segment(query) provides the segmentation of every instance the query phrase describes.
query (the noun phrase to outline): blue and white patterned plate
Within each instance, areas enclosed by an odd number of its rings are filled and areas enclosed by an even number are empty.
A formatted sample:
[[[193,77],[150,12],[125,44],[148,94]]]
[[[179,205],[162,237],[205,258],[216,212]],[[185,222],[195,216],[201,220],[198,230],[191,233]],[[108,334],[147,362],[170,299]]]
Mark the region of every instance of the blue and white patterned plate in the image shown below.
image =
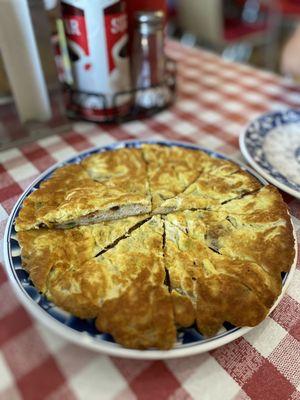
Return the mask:
[[[27,272],[21,267],[20,248],[16,239],[16,233],[14,227],[14,222],[24,200],[30,193],[37,189],[42,182],[50,177],[55,170],[65,164],[79,163],[82,159],[94,153],[107,151],[118,148],[129,147],[139,147],[146,141],[128,141],[115,143],[107,146],[86,151],[62,163],[58,163],[46,171],[29,186],[18,200],[10,216],[7,224],[4,239],[4,256],[6,268],[11,282],[16,293],[22,303],[33,316],[47,327],[66,339],[94,350],[116,356],[140,359],[163,359],[187,356],[208,351],[230,342],[248,332],[251,328],[241,328],[226,324],[218,334],[211,338],[205,338],[194,328],[183,329],[178,332],[178,340],[173,349],[167,351],[153,350],[147,350],[143,351],[124,348],[114,342],[110,335],[98,332],[95,328],[93,320],[81,320],[58,307],[41,295],[30,280]],[[197,150],[202,150],[215,157],[228,159],[223,155],[185,143],[164,141],[149,141],[146,143],[156,143],[168,146],[180,146]],[[295,267],[295,262],[289,274],[283,275],[283,293],[288,285]],[[248,168],[241,166],[265,184],[267,183],[253,171]],[[281,295],[276,304],[280,301]]]
[[[288,110],[274,112],[262,115],[251,123],[240,137],[240,148],[242,153],[251,166],[260,173],[263,177],[276,186],[286,192],[300,199],[300,111],[290,109]]]

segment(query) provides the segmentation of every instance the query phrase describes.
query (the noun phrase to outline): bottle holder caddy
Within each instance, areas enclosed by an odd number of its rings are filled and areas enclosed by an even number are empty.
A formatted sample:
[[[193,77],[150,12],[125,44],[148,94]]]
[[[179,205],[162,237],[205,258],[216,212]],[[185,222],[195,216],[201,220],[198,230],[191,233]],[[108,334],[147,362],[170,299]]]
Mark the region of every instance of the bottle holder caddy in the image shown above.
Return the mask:
[[[134,88],[130,90],[115,93],[109,101],[108,97],[104,94],[89,92],[84,92],[72,89],[70,86],[65,85],[65,91],[67,115],[71,118],[91,120],[98,122],[120,123],[150,116],[168,107],[174,102],[176,90],[176,62],[170,58],[166,58],[164,79],[160,84],[146,86],[141,88]],[[91,110],[91,113],[83,112],[80,104],[89,104],[88,108]],[[93,109],[93,101],[102,107],[97,106],[97,108]],[[80,97],[80,103],[78,100]]]

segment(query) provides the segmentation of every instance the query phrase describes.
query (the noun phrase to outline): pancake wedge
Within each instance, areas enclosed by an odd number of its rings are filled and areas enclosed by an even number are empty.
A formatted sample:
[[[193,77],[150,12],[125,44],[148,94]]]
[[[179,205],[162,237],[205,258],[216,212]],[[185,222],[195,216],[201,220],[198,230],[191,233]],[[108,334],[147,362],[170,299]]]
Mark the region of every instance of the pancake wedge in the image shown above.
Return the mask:
[[[210,336],[217,332],[226,320],[237,326],[254,326],[264,319],[270,306],[278,294],[274,289],[271,277],[256,263],[244,260],[232,259],[217,253],[210,249],[202,240],[194,239],[185,233],[177,226],[165,220],[166,237],[165,244],[165,263],[169,274],[171,293],[174,305],[176,323],[182,326],[189,326],[195,321],[201,333]]]
[[[294,244],[292,229],[289,219],[285,218],[277,218],[276,220],[268,222],[255,221],[248,216],[242,215],[229,215],[226,213],[220,213],[208,214],[207,212],[203,219],[206,229],[205,237],[206,243],[217,251],[232,258],[244,259],[253,261],[260,265],[269,273],[276,277],[279,284],[281,285],[281,278],[280,273],[288,271],[291,265],[295,255],[293,244]]]
[[[40,292],[44,293],[57,304],[78,316],[85,318],[95,315],[95,307],[83,296],[78,288],[78,284],[74,282],[73,289],[71,280],[64,280],[64,276],[71,271],[75,271],[88,260],[92,259],[99,253],[127,234],[145,220],[145,216],[136,216],[117,221],[108,221],[88,226],[82,226],[66,230],[50,229],[42,229],[19,232],[17,236],[21,250],[22,264],[29,274],[31,279]]]
[[[232,201],[223,206],[217,211],[185,211],[167,215],[167,219],[195,239],[201,240],[213,250],[229,257],[234,258],[253,261],[270,273],[281,287],[281,273],[289,270],[295,256],[293,230],[288,212],[279,192],[270,187],[266,187],[256,194],[246,196],[242,199]],[[267,194],[268,192],[274,197],[270,205]]]
[[[126,192],[144,196],[146,199],[149,195],[146,165],[141,150],[136,148],[123,148],[115,150],[97,153],[86,158],[81,162],[82,167],[86,170],[89,176],[96,181],[104,184],[108,187],[112,187],[117,188]]]
[[[151,199],[148,187],[146,167],[141,151],[136,149],[121,149],[91,156],[84,160],[81,165],[70,165],[57,169],[51,177],[41,184],[40,188],[31,193],[25,200],[16,222],[16,231],[43,227],[54,228],[66,228],[93,223],[105,220],[110,220],[151,212]]]
[[[283,200],[282,196],[276,188],[270,185],[266,185],[254,193],[250,193],[239,199],[233,199],[225,204],[219,206],[216,210],[217,211],[227,212],[229,214],[241,214],[248,215],[249,220],[259,221],[264,222],[273,221],[279,218],[287,218],[288,214],[287,211],[287,207]]]
[[[116,341],[126,347],[142,349],[157,348],[165,350],[173,347],[176,337],[176,328],[174,318],[172,300],[167,287],[163,285],[162,281],[158,284],[148,283],[151,278],[151,273],[149,269],[144,269],[124,292],[118,297],[106,301],[101,308],[96,321],[97,328],[101,331],[111,333]]]
[[[66,230],[42,229],[18,233],[20,245],[26,248],[22,253],[23,262],[36,286],[53,302],[80,318],[94,318],[98,316],[97,327],[109,333],[121,344],[128,347],[143,348],[153,347],[162,348],[171,348],[176,338],[176,328],[174,322],[172,303],[168,288],[164,285],[165,275],[162,244],[163,228],[160,216],[156,216],[143,223],[140,216],[126,218],[131,221],[114,221]],[[123,226],[119,226],[118,235],[124,232],[125,236],[113,241],[116,235],[108,231],[114,225],[122,222]],[[105,223],[107,230],[102,229]]]
[[[227,202],[235,198],[239,198],[247,194],[258,190],[261,188],[261,184],[254,178],[244,171],[240,169],[232,173],[228,173],[228,168],[222,168],[222,162],[217,159],[217,165],[208,170],[201,173],[198,179],[189,186],[181,193],[179,195],[167,200],[160,205],[157,210],[158,213],[166,214],[175,211],[193,209],[216,209],[222,204]],[[229,165],[227,161],[225,165]]]
[[[121,241],[113,248],[83,265],[76,273],[76,280],[79,284],[83,292],[99,310],[97,325],[99,329],[112,334],[117,342],[127,347],[138,348],[144,348],[155,347],[163,349],[170,348],[176,339],[176,330],[174,321],[172,304],[168,289],[164,284],[165,278],[165,271],[163,259],[163,226],[160,216],[155,216],[131,233],[129,237]]]
[[[199,175],[200,171],[202,171],[204,162],[211,158],[204,152],[187,149],[180,147],[170,147],[166,146],[145,144],[142,147],[144,158],[147,162],[148,176],[152,198],[152,206],[155,213],[158,207],[167,199],[172,198],[186,189]]]

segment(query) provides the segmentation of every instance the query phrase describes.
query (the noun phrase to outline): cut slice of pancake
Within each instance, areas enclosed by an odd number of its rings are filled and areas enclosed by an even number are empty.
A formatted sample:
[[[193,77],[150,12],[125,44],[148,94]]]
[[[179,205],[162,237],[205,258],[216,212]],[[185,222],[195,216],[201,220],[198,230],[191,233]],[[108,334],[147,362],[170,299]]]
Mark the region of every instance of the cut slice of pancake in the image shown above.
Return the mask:
[[[16,230],[19,231],[42,227],[66,228],[109,220],[117,219],[132,215],[144,214],[151,211],[151,199],[147,179],[146,165],[142,156],[141,150],[130,149],[122,149],[94,155],[83,161],[81,165],[70,165],[57,169],[52,176],[41,184],[40,188],[36,190],[26,198],[16,222]]]
[[[81,289],[99,309],[97,324],[98,328],[113,335],[117,342],[127,347],[142,348],[156,347],[164,349],[172,346],[176,338],[176,331],[174,323],[172,304],[168,290],[164,284],[165,278],[165,271],[163,259],[163,226],[160,216],[155,216],[132,233],[129,237],[121,241],[112,249],[90,261],[77,271],[76,281],[80,283]]]
[[[44,293],[47,291],[47,282],[50,272],[55,273],[56,268],[60,271],[67,271],[77,267],[112,245],[120,238],[127,234],[145,220],[146,216],[134,216],[117,221],[106,221],[101,223],[88,226],[84,226],[63,230],[42,228],[38,230],[34,230],[18,232],[17,237],[21,250],[22,263],[24,267],[29,273],[31,279],[38,290]]]
[[[240,198],[246,194],[259,190],[262,185],[251,175],[240,169],[234,171],[235,168],[239,168],[235,164],[224,161],[216,160],[217,164],[213,165],[201,174],[198,179],[189,186],[181,193],[177,196],[167,200],[158,207],[157,212],[162,214],[180,210],[197,209],[216,209],[222,204],[227,202],[235,198]],[[232,173],[228,166],[232,164]],[[222,168],[222,163],[225,163],[226,168]]]
[[[240,199],[234,199],[220,206],[215,210],[225,212],[229,214],[243,214],[248,215],[249,221],[251,220],[263,222],[274,221],[280,218],[286,218],[290,219],[287,212],[287,207],[283,200],[279,191],[273,185],[266,185],[256,192],[247,194],[247,195]]]
[[[211,158],[206,153],[196,150],[188,149],[177,146],[172,147],[160,145],[143,144],[142,147],[144,158],[147,164],[150,189],[152,196],[152,204],[154,212],[166,199],[172,198],[186,189],[199,175],[203,168],[203,163]]]
[[[105,301],[96,320],[96,325],[100,331],[111,333],[116,341],[126,347],[142,349],[156,348],[163,349],[170,349],[174,344],[176,337],[176,330],[174,318],[172,300],[167,287],[163,285],[162,281],[158,284],[151,284],[151,269],[143,269],[141,273],[132,282],[130,286],[118,297]]]
[[[81,318],[93,318],[97,316],[97,326],[114,336],[117,341],[125,346],[140,348],[156,347],[161,348],[171,348],[176,338],[176,330],[174,321],[172,304],[168,289],[164,284],[165,274],[163,259],[163,228],[160,216],[153,217],[143,224],[140,217],[130,217],[131,224],[123,225],[121,231],[126,235],[114,241],[115,236],[108,232],[103,233],[101,226],[105,223],[65,230],[51,230],[41,229],[33,231],[19,232],[18,237],[20,243],[26,250],[22,252],[22,259],[34,283],[54,303]],[[114,224],[119,224],[123,220],[106,222],[107,230]],[[113,309],[114,315],[109,314]]]
[[[215,219],[223,220],[222,224],[227,228],[220,231],[217,245],[222,253],[254,260],[270,271],[285,272],[289,271],[295,256],[293,228],[286,204],[284,202],[281,195],[277,189],[270,185],[264,187],[256,193],[248,195],[239,200],[234,200],[223,205],[219,209],[220,213],[215,215]],[[213,234],[208,234],[209,239]]]
[[[132,232],[129,236],[118,242],[115,246],[97,257],[90,260],[85,264],[79,267],[76,272],[82,289],[97,305],[101,306],[105,300],[116,297],[127,288],[143,269],[149,269],[151,272],[148,283],[154,285],[164,281],[165,273],[163,266],[162,245],[162,222],[159,216],[155,216]]]
[[[100,182],[110,187],[114,187],[129,193],[135,193],[138,195],[143,195],[146,199],[149,195],[146,166],[141,149],[133,148],[124,148],[115,150],[94,154],[84,159],[81,164],[91,178],[96,181]]]
[[[294,248],[294,241],[291,224],[289,219],[280,217],[273,221],[264,222],[244,215],[229,215],[226,213],[206,213],[203,219],[206,229],[205,237],[206,243],[220,253],[230,257],[254,261],[275,277],[277,276],[278,282],[281,282],[280,273],[289,270],[292,264],[295,255]]]
[[[165,222],[166,235],[165,240],[165,260],[170,280],[171,294],[174,304],[176,322],[180,325],[185,326],[192,324],[195,318],[199,330],[205,335],[211,336],[218,331],[222,324],[226,321],[238,326],[254,326],[263,320],[278,294],[278,289],[272,277],[259,265],[247,260],[233,259],[217,253],[208,247],[200,234],[194,238],[185,232],[177,225],[168,221],[168,215]]]
[[[271,195],[276,197],[272,204],[268,204],[267,199],[265,199],[265,205],[259,205],[261,196],[257,195],[250,195],[242,199],[227,203],[223,211],[185,211],[167,215],[167,219],[195,239],[202,240],[208,246],[214,250],[230,257],[235,258],[252,261],[258,264],[275,277],[279,284],[281,284],[280,273],[289,270],[295,257],[293,230],[286,206],[281,199],[280,194],[271,189]],[[252,214],[248,206],[248,214],[238,213],[238,211],[245,211],[245,198],[250,199],[247,204],[252,206]],[[236,214],[232,214],[229,210],[225,211],[231,203]],[[262,190],[263,195],[269,192],[269,189]],[[240,202],[241,208],[237,207]],[[276,258],[273,254],[277,254]]]

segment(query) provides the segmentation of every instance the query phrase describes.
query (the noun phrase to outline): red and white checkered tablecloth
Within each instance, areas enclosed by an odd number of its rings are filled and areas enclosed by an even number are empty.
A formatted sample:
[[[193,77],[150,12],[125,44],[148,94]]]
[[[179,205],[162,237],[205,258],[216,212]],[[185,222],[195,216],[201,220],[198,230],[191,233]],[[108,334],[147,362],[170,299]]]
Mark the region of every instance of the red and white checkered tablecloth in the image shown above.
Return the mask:
[[[186,400],[190,399],[209,400],[300,400],[300,270],[299,265],[285,297],[272,314],[259,326],[243,337],[230,344],[208,353],[183,359],[165,361],[137,361],[108,357],[70,344],[38,324],[24,310],[14,295],[3,268],[0,268],[0,400],[26,399],[69,400],[78,399],[87,400],[100,399],[129,400],[133,399],[158,400]],[[248,122],[259,114],[268,110],[300,106],[300,89],[286,83],[275,75],[245,66],[227,62],[209,53],[183,47],[172,41],[168,46],[169,54],[178,61],[178,99],[173,107],[147,120],[131,122],[118,126],[101,126],[85,123],[76,123],[71,131],[61,136],[51,136],[29,144],[0,153],[0,235],[2,239],[7,217],[19,195],[34,178],[51,165],[90,147],[104,145],[116,140],[133,139],[171,139],[189,141],[224,153],[242,161],[238,146],[238,137]],[[300,220],[300,202],[285,194],[299,234]]]

